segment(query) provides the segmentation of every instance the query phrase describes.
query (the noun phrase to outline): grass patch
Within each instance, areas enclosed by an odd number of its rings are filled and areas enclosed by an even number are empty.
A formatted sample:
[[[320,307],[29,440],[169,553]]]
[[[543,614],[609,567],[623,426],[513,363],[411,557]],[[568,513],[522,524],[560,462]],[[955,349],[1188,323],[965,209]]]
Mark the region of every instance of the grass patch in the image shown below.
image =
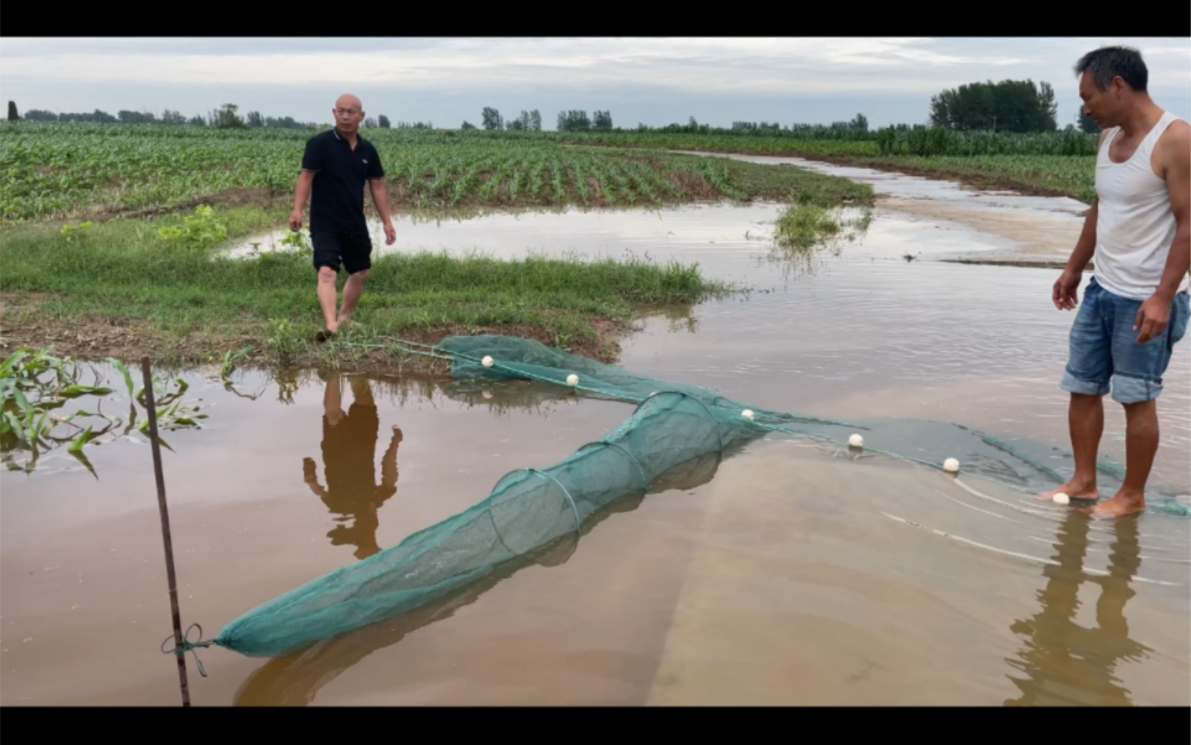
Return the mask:
[[[145,352],[166,363],[218,362],[230,351],[253,347],[249,359],[281,365],[385,366],[392,356],[352,345],[378,343],[392,335],[424,341],[460,333],[513,333],[607,361],[616,358],[616,339],[644,307],[692,305],[730,289],[702,278],[696,265],[654,264],[639,260],[587,262],[534,257],[508,262],[481,256],[453,257],[443,254],[388,255],[376,259],[363,297],[339,344],[317,344],[312,339],[323,323],[315,292],[316,278],[307,252],[269,253],[242,260],[216,255],[210,235],[221,235],[185,216],[146,221],[114,220],[66,235],[57,227],[40,225],[4,229],[0,246],[3,337],[9,351],[15,346],[55,344],[58,353],[72,353],[84,360],[110,356],[131,359]],[[278,223],[279,215],[249,208],[213,215],[231,239]]]
[[[808,253],[827,246],[836,239],[852,241],[867,231],[872,219],[871,210],[863,209],[857,217],[850,219],[845,217],[840,209],[827,209],[811,204],[792,204],[776,222],[774,240],[777,247],[785,252]]]

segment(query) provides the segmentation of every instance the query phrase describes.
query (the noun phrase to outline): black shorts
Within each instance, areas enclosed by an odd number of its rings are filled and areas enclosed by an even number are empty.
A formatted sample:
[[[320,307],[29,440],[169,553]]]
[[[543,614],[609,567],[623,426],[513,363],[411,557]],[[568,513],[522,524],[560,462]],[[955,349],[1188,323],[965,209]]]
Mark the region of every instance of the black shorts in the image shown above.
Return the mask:
[[[371,237],[366,233],[347,234],[345,233],[321,232],[312,234],[314,268],[329,267],[338,273],[342,265],[350,275],[371,268],[370,256],[372,249]]]

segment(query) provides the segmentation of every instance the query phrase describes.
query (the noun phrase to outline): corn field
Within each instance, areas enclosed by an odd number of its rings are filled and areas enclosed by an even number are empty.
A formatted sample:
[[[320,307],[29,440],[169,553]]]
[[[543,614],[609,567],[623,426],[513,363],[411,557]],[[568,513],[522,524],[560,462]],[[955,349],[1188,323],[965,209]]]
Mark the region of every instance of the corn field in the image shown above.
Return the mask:
[[[654,205],[703,200],[768,198],[788,200],[864,198],[844,181],[800,171],[636,148],[584,147],[570,144],[555,133],[497,133],[377,129],[363,133],[378,149],[386,172],[390,196],[395,208],[448,209],[478,206],[544,206],[585,205],[607,207]],[[233,131],[184,127],[89,124],[32,124],[0,125],[0,219],[9,222],[124,214],[189,206],[198,200],[241,192],[253,204],[267,200],[280,209],[289,204],[307,138],[315,133],[301,130],[263,129]]]
[[[985,173],[1088,198],[1092,184],[1096,135],[1073,132],[1018,134],[955,131],[920,127],[878,130],[875,140],[848,140],[668,132],[537,132],[368,129],[363,134],[378,147],[387,175],[391,200],[396,209],[445,210],[492,206],[640,206],[708,200],[762,198],[828,204],[834,197],[858,197],[804,172],[667,152],[685,150],[839,158],[854,162],[876,159],[958,174]],[[167,126],[21,122],[0,124],[0,219],[6,223],[171,210],[219,197],[284,208],[291,196],[305,143],[314,131],[283,129],[226,130]]]

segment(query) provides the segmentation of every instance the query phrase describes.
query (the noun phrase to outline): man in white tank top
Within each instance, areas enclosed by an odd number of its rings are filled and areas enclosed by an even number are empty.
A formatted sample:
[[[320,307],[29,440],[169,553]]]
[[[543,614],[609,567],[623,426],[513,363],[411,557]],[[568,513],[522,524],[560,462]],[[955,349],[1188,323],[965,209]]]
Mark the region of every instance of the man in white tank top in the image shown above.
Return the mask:
[[[1071,394],[1069,421],[1076,471],[1071,481],[1041,499],[1062,491],[1072,499],[1099,500],[1096,478],[1097,449],[1103,429],[1102,397],[1109,392],[1124,407],[1127,421],[1126,481],[1115,496],[1087,510],[1097,517],[1118,517],[1145,509],[1144,490],[1160,438],[1156,404],[1174,345],[1186,334],[1189,311],[1188,290],[1191,261],[1191,126],[1159,108],[1146,93],[1147,69],[1138,51],[1122,47],[1102,48],[1083,57],[1075,67],[1085,114],[1103,127],[1096,167],[1096,200],[1088,212],[1082,232],[1066,268],[1053,289],[1053,301],[1058,309],[1070,310],[1078,306],[1077,290],[1083,271],[1094,255],[1094,272],[1070,333],[1070,357],[1060,386]]]

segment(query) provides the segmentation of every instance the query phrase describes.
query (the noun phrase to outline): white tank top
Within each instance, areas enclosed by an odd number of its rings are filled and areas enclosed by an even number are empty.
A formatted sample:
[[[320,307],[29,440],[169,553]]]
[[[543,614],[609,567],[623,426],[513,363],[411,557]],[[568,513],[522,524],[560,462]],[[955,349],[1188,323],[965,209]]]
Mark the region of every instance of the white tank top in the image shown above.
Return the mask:
[[[1109,159],[1109,149],[1121,128],[1111,129],[1098,153],[1095,176],[1095,188],[1099,199],[1094,262],[1094,277],[1103,288],[1119,296],[1144,301],[1155,292],[1161,281],[1177,228],[1166,183],[1153,172],[1152,157],[1156,142],[1177,117],[1165,112],[1126,162],[1118,164]],[[1184,276],[1178,291],[1186,291],[1191,283],[1189,276]]]

